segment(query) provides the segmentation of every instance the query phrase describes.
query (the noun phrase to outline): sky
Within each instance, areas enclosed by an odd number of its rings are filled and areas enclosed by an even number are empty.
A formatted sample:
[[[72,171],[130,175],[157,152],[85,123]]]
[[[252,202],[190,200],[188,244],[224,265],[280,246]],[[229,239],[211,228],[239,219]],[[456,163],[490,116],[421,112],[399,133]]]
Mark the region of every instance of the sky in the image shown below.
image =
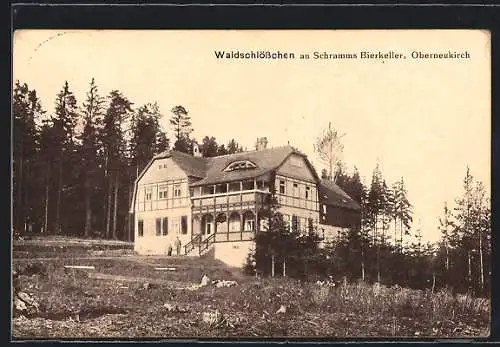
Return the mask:
[[[81,106],[93,77],[103,95],[117,88],[137,106],[156,101],[165,117],[160,121],[171,138],[172,132],[168,126],[171,107],[181,105],[188,109],[194,128],[193,137],[200,140],[206,135],[214,136],[219,143],[226,143],[232,138],[248,149],[253,149],[257,137],[266,136],[271,147],[289,144],[306,153],[319,172],[324,167],[314,153],[313,142],[330,123],[344,135],[342,160],[349,168],[358,167],[365,184],[369,184],[374,167],[379,163],[384,177],[390,184],[403,176],[407,186],[409,199],[414,207],[414,226],[422,228],[424,240],[435,241],[439,238],[438,221],[445,201],[451,203],[462,193],[462,182],[468,164],[473,176],[490,190],[490,124],[491,120],[490,37],[488,32],[477,30],[305,30],[301,31],[229,30],[180,31],[84,30],[73,31],[21,30],[14,33],[13,58],[13,77],[36,90],[46,111],[52,114],[56,95],[66,80]],[[295,53],[295,59],[217,59],[213,51],[264,51]],[[469,59],[411,59],[413,51],[428,53],[469,52]],[[360,59],[362,51],[386,53],[392,51],[405,55],[407,59]],[[332,54],[356,54],[359,59],[313,59],[314,52]],[[311,59],[300,59],[300,54],[308,53]]]

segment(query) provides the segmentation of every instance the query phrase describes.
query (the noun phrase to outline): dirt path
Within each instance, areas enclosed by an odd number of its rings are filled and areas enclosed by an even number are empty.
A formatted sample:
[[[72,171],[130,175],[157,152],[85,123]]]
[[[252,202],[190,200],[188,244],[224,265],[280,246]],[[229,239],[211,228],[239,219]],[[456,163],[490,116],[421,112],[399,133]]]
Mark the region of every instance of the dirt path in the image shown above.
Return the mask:
[[[192,259],[198,257],[180,256],[173,256],[169,257],[159,256],[148,256],[126,255],[119,255],[115,256],[90,256],[68,257],[36,257],[16,258],[12,258],[12,262],[35,261],[46,261],[71,260],[124,260],[139,261],[149,259],[153,260],[158,259],[164,260],[165,259],[170,259],[174,260],[181,259]]]
[[[97,245],[108,246],[116,246],[133,247],[134,243],[125,241],[113,240],[86,239],[70,238],[64,238],[54,238],[50,239],[44,238],[36,238],[21,240],[17,240],[13,241],[13,246],[25,246],[29,245],[40,246],[52,246],[56,245],[69,246],[84,246],[88,247]]]

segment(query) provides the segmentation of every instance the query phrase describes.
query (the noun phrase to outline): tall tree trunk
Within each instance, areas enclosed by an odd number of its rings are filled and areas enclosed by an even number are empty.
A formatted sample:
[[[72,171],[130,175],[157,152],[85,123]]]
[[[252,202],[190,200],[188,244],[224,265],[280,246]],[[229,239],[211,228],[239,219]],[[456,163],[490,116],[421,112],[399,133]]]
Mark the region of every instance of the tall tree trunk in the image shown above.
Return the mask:
[[[131,242],[131,231],[132,227],[131,226],[131,222],[132,218],[131,217],[131,213],[128,213],[127,216],[127,238],[128,242]],[[133,196],[133,189],[131,183],[129,186],[129,208],[132,209],[133,205],[132,207],[133,200],[132,202]]]
[[[119,182],[119,175],[118,170],[115,175],[115,181],[114,200],[114,208],[113,213],[114,211],[113,224],[113,230],[112,235],[113,233],[113,239],[117,239],[117,227],[118,207],[118,202]]]
[[[480,230],[479,237],[479,244],[480,262],[480,282],[481,294],[483,293],[484,289],[484,271],[483,256],[482,237],[482,233]]]
[[[23,184],[22,204],[23,208],[22,209],[23,213],[22,214],[22,218],[24,226],[24,231],[32,231],[30,230],[32,219],[32,217],[28,201],[29,201],[28,196],[30,188],[29,186],[30,178],[30,164],[29,160],[26,160],[26,163],[22,166],[26,166],[23,169],[26,173],[23,178],[24,183]]]
[[[469,249],[468,254],[468,276],[467,280],[469,288],[468,289],[472,288],[471,287],[472,278],[471,265],[471,253]]]
[[[365,281],[365,271],[364,254],[364,248],[362,244],[361,249],[361,273],[362,281]]]
[[[396,250],[398,250],[398,246],[397,233],[397,218],[394,218],[394,241]]]
[[[50,175],[50,171],[51,165],[49,161],[47,164],[46,176],[45,191],[45,213],[44,226],[44,230],[45,234],[48,234],[48,221],[49,201],[49,191]]]
[[[15,227],[16,231],[20,233],[23,228],[23,208],[22,204],[23,182],[23,165],[24,159],[22,153],[22,145],[21,150],[20,158],[18,158],[18,169],[16,183],[16,204],[15,209],[16,213],[15,214],[16,218],[15,223]]]
[[[449,250],[447,242],[446,241],[445,248],[446,254],[445,267],[447,273],[449,269]]]
[[[375,228],[377,236],[376,238],[377,246],[377,257],[376,261],[377,271],[377,280],[380,284],[380,243],[378,239],[378,217],[376,214],[375,221]]]
[[[112,175],[110,175],[108,179],[108,187],[107,202],[107,206],[106,227],[106,238],[109,239],[110,237],[111,221],[111,217],[112,197],[112,192],[113,186]]]
[[[403,222],[401,218],[400,223],[400,241],[401,253],[403,249]]]
[[[92,225],[92,210],[91,206],[92,188],[91,186],[89,177],[87,176],[85,179],[85,220],[84,235],[85,237],[89,237],[90,232]],[[87,172],[86,175],[88,175],[89,174]]]
[[[108,199],[108,195],[106,193],[106,188],[108,184],[109,176],[108,171],[109,173],[108,162],[108,156],[105,152],[105,157],[103,187],[103,195],[104,199],[103,203],[104,209],[103,207],[102,222],[102,230],[106,230],[106,238],[107,236],[107,211],[109,207],[107,203]]]
[[[60,235],[61,231],[61,219],[60,221],[61,213],[62,192],[63,186],[63,165],[62,160],[63,162],[62,155],[60,156],[58,166],[59,164],[58,183],[57,197],[56,208],[56,212],[55,233]]]

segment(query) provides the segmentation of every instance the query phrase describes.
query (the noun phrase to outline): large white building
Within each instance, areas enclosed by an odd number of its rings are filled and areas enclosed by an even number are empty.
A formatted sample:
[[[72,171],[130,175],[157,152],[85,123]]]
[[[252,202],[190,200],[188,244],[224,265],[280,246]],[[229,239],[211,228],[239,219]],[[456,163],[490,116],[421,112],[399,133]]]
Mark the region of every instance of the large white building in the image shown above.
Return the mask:
[[[265,230],[266,220],[263,216],[268,208],[268,198],[274,188],[279,204],[279,211],[292,228],[303,230],[317,226],[324,236],[335,234],[337,229],[356,226],[359,219],[359,206],[338,187],[332,183],[321,180],[305,155],[291,146],[267,148],[265,138],[259,140],[258,150],[215,157],[203,158],[195,145],[193,155],[175,151],[167,151],[154,157],[137,178],[130,212],[134,214],[134,250],[140,254],[166,254],[170,244],[175,250],[174,241],[179,238],[183,255],[202,255],[209,251],[217,258],[232,266],[242,266],[253,243],[252,238],[257,230]]]

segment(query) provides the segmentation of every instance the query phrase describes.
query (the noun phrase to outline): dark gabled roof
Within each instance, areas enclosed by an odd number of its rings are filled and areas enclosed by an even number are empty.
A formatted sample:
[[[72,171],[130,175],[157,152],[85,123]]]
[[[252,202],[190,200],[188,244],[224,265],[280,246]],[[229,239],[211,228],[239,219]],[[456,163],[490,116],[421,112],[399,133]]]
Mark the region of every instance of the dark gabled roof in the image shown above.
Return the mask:
[[[209,184],[214,184],[220,182],[227,182],[246,179],[250,179],[264,175],[280,166],[290,154],[294,153],[304,156],[293,148],[289,146],[278,147],[260,150],[250,151],[221,156],[206,158],[208,164],[205,178],[194,183],[193,186]],[[258,166],[255,168],[225,172],[224,169],[230,164],[237,161],[249,161]]]
[[[200,157],[195,157],[189,154],[177,151],[171,151],[165,154],[167,158],[169,155],[177,165],[189,176],[200,178],[204,178],[206,174],[207,170],[208,162],[206,158]]]
[[[333,182],[328,180],[322,179],[319,184],[318,191],[320,202],[326,204],[349,209],[356,210],[360,210],[361,208],[357,202],[356,202],[346,193],[338,186]]]
[[[189,176],[199,178],[192,186],[196,186],[256,178],[264,175],[276,169],[293,153],[297,154],[305,158],[307,164],[317,180],[317,174],[305,155],[291,146],[284,146],[280,147],[238,153],[214,157],[195,157],[189,154],[172,150],[166,151],[155,156],[145,168],[139,176],[137,182],[156,159],[171,158]],[[225,172],[224,169],[230,164],[238,161],[249,161],[255,164],[257,168],[252,168]]]

